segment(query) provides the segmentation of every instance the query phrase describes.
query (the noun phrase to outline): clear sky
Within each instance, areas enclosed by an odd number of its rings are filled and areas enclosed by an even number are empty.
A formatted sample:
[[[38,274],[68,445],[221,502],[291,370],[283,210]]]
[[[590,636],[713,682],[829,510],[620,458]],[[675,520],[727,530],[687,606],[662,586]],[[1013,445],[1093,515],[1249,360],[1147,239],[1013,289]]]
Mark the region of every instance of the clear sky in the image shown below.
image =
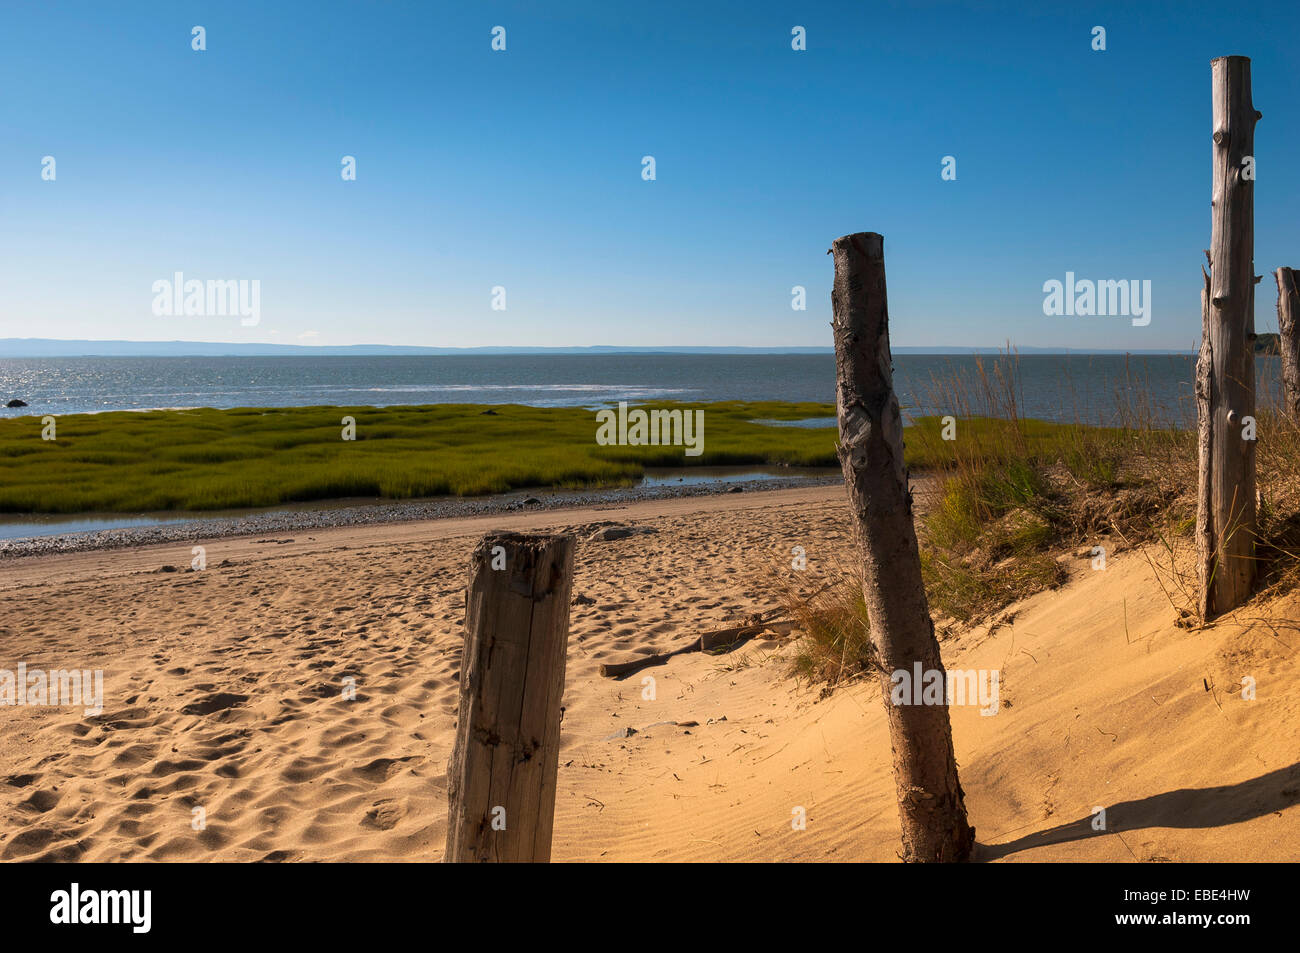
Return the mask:
[[[1256,130],[1256,311],[1259,330],[1276,329],[1273,268],[1300,265],[1300,71],[1295,54],[1300,4],[1288,2],[959,3],[575,2],[4,2],[0,26],[0,337],[433,345],[829,345],[830,240],[864,229],[885,234],[893,344],[1193,348],[1199,335],[1200,268],[1210,229],[1210,58],[1231,53],[1252,56]],[[1077,277],[1152,281],[1152,322],[1141,328],[1122,317],[1044,316],[1044,281]],[[260,324],[244,328],[237,316],[156,316],[152,284],[180,270],[187,278],[260,280]],[[793,286],[807,288],[807,311],[791,309]],[[341,179],[342,156],[356,157],[356,181]],[[506,27],[506,51],[491,50],[493,26]],[[193,26],[206,28],[206,51],[191,49]],[[793,27],[806,28],[806,51],[791,49]],[[506,288],[506,311],[491,309],[493,287]],[[941,179],[941,160],[956,158],[956,180]],[[1106,28],[1106,51],[1092,50],[1096,25]],[[641,177],[645,155],[655,157],[655,181]],[[54,156],[56,179],[42,179],[43,157]]]

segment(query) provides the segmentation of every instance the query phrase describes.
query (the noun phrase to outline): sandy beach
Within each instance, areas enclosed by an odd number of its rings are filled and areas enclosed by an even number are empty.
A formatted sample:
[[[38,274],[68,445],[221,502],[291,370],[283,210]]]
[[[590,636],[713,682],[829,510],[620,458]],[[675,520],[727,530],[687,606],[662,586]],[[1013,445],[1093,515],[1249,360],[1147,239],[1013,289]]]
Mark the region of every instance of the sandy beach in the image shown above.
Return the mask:
[[[789,677],[792,642],[778,631],[722,656],[687,654],[622,681],[600,677],[599,665],[687,643],[704,630],[775,606],[785,585],[809,593],[853,563],[843,488],[832,485],[204,540],[208,568],[189,572],[191,542],[5,559],[0,568],[0,667],[104,669],[104,712],[96,718],[70,708],[5,707],[5,745],[0,754],[0,860],[196,860],[433,861],[445,850],[447,761],[454,735],[466,573],[472,544],[489,529],[571,531],[578,535],[553,854],[560,861],[894,860],[899,837],[888,737],[876,682],[863,679],[827,693]],[[981,859],[1110,861],[1293,860],[1300,855],[1300,662],[1300,593],[1255,601],[1207,630],[1183,630],[1141,551],[1115,553],[1104,572],[1067,553],[1070,583],[1017,605],[992,632],[981,626],[943,641],[946,665],[1000,671],[1000,707],[992,718],[970,705],[951,711],[957,758]],[[610,524],[645,530],[615,540],[590,538]],[[791,569],[793,546],[805,547],[807,570]],[[1241,698],[1242,676],[1256,679],[1257,698]],[[1107,830],[1090,825],[1097,807],[1107,809]],[[655,678],[655,700],[644,697],[645,675]],[[806,812],[806,830],[791,826],[797,808]]]

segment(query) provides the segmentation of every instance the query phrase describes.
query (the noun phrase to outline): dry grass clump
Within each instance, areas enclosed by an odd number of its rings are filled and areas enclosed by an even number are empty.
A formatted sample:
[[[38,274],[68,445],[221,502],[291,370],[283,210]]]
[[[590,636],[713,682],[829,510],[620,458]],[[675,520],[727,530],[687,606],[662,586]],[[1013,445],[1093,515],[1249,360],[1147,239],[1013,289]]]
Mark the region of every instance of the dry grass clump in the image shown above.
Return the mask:
[[[782,604],[803,636],[797,646],[791,669],[793,675],[810,683],[824,683],[823,696],[840,683],[862,675],[875,667],[873,646],[870,640],[869,620],[859,581],[851,574],[843,573],[838,580],[811,597],[803,597],[791,589],[782,595]]]
[[[1131,542],[1153,538],[1172,516],[1194,515],[1194,439],[1190,431],[1171,426],[1152,410],[1155,402],[1129,392],[1117,399],[1119,425],[1091,426],[1078,421],[1054,424],[1021,418],[1015,359],[1008,356],[988,366],[978,361],[975,381],[960,389],[944,382],[925,403],[952,409],[946,460],[932,471],[930,499],[924,500],[917,524],[922,545],[922,567],[932,608],[943,625],[969,625],[987,618],[1006,605],[1062,583],[1068,575],[1058,556],[1061,550],[1116,535]],[[915,429],[915,439],[932,449],[921,456],[938,457],[935,439],[944,440],[944,430],[927,419]]]

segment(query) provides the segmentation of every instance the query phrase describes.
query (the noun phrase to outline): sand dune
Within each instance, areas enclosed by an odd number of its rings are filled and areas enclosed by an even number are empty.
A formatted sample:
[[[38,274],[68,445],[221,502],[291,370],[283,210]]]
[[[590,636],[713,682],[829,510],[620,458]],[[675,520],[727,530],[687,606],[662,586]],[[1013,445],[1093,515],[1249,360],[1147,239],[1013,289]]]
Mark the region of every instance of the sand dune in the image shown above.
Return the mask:
[[[828,696],[788,678],[789,642],[773,637],[724,656],[685,655],[620,682],[599,677],[600,663],[689,642],[701,630],[773,605],[780,585],[792,578],[790,547],[803,545],[810,565],[796,582],[810,591],[851,559],[842,488],[830,487],[484,518],[315,531],[286,538],[209,540],[204,572],[158,572],[162,565],[189,566],[188,545],[10,560],[0,564],[0,666],[104,668],[104,714],[88,718],[78,709],[0,708],[7,741],[0,755],[0,860],[438,860],[445,836],[446,763],[453,737],[464,589],[471,545],[487,529],[574,529],[586,536],[608,521],[654,531],[579,545],[553,853],[556,860],[892,860],[899,842],[888,740],[875,684],[852,684]],[[1099,573],[1078,559],[1073,583],[1020,605],[1011,624],[946,641],[947,665],[1000,670],[1003,707],[991,718],[972,707],[953,709],[954,735],[962,780],[984,860],[1294,860],[1300,853],[1300,665],[1297,597],[1252,606],[1207,632],[1182,631],[1141,553],[1125,553]],[[1244,674],[1259,683],[1255,702],[1232,693]],[[1094,807],[1107,807],[1108,831],[1089,826]],[[806,809],[807,830],[792,830],[792,810]],[[655,700],[642,697],[645,675],[655,678]],[[195,807],[206,812],[206,829],[193,829]]]

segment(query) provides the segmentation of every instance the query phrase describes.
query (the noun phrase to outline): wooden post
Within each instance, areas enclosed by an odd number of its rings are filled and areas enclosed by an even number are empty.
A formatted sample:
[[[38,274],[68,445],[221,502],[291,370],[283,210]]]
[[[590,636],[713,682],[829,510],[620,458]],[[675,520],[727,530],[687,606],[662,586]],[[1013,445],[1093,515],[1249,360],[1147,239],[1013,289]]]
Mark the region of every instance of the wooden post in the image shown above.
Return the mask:
[[[1281,267],[1275,273],[1278,291],[1277,307],[1284,407],[1295,422],[1300,423],[1300,285],[1297,281],[1297,272],[1291,268]]]
[[[466,601],[465,638],[460,677],[461,693],[456,737],[448,766],[448,823],[445,862],[547,862],[550,858],[574,555],[573,535],[530,535],[502,532],[485,535],[473,552]]]
[[[969,826],[954,755],[946,692],[941,703],[924,705],[914,698],[896,706],[891,699],[892,673],[902,671],[911,676],[917,663],[928,678],[935,672],[945,687],[947,682],[923,584],[903,451],[903,432],[899,405],[893,390],[882,235],[859,232],[834,240],[833,324],[837,367],[837,413],[840,437],[839,455],[848,493],[854,533],[863,562],[863,590],[890,733],[905,862],[966,861],[972,854],[975,830]]]
[[[1256,531],[1255,444],[1253,437],[1255,405],[1254,332],[1254,276],[1253,247],[1254,127],[1259,116],[1252,104],[1249,58],[1239,56],[1212,59],[1213,146],[1212,226],[1211,247],[1207,251],[1210,267],[1202,297],[1203,334],[1197,370],[1199,481],[1197,534],[1202,616],[1209,618],[1240,605],[1250,596],[1254,578],[1254,550]]]

